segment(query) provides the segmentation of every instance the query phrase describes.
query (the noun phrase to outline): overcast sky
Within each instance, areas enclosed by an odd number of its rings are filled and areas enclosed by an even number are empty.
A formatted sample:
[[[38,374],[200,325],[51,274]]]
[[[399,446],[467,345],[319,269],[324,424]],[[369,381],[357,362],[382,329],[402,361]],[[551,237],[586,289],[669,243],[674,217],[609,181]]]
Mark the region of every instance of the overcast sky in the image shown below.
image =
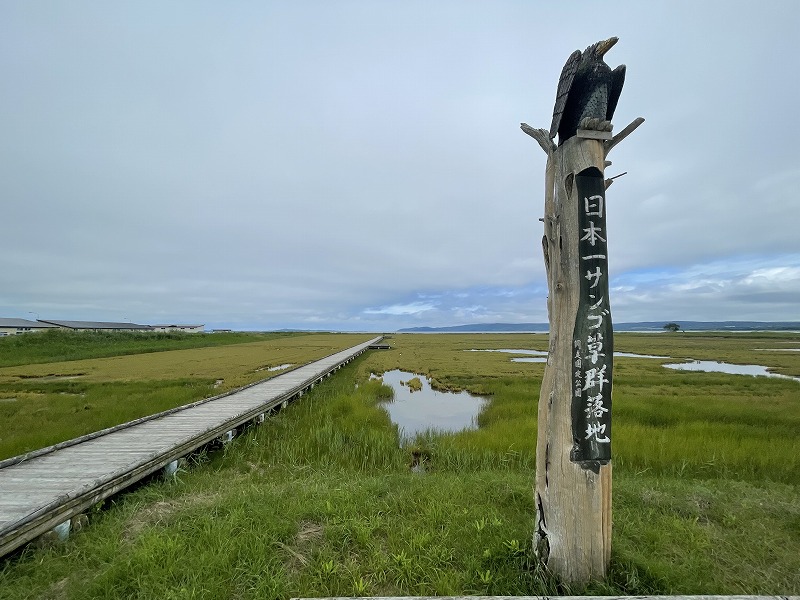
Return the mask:
[[[495,322],[546,322],[546,286],[541,248],[545,154],[518,124],[549,128],[559,74],[569,53],[612,35],[621,40],[605,57],[611,67],[627,64],[626,82],[614,119],[617,131],[639,115],[647,122],[611,152],[607,177],[627,171],[607,192],[611,304],[615,321],[800,320],[800,117],[799,3],[792,0],[647,2],[417,1],[67,1],[0,1],[0,317],[206,324],[207,328],[274,329],[287,327],[390,331],[400,327]]]

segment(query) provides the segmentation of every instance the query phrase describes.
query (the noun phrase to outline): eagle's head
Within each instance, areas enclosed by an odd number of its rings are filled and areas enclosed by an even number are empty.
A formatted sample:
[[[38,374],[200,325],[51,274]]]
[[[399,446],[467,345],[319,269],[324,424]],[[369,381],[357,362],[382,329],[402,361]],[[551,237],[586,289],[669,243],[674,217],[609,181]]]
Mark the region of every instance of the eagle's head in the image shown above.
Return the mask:
[[[605,54],[617,43],[618,39],[617,37],[611,37],[611,38],[596,43],[593,48],[597,58],[602,59]]]

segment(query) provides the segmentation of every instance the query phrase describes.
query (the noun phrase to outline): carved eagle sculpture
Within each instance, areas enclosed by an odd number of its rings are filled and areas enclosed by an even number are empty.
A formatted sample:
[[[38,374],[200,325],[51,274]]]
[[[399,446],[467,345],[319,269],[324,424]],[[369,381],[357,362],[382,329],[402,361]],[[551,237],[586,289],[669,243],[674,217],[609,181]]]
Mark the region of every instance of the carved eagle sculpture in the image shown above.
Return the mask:
[[[561,73],[549,136],[553,140],[558,133],[559,145],[569,138],[575,136],[578,128],[611,131],[611,122],[624,82],[626,66],[622,64],[612,71],[602,58],[619,40],[616,36],[589,46],[582,52],[578,49],[570,55]]]

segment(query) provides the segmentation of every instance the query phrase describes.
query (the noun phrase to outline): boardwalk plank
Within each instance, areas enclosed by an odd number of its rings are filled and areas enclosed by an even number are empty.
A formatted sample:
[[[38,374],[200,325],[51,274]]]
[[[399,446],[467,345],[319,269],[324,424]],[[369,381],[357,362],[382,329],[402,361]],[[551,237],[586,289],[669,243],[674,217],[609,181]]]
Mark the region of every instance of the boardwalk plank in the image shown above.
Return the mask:
[[[157,470],[178,456],[187,453],[220,436],[232,428],[238,428],[258,414],[280,404],[324,377],[339,365],[360,354],[381,337],[369,341],[245,388],[194,406],[165,414],[88,439],[77,440],[75,444],[45,451],[41,454],[0,468],[0,556],[4,555],[63,521]]]

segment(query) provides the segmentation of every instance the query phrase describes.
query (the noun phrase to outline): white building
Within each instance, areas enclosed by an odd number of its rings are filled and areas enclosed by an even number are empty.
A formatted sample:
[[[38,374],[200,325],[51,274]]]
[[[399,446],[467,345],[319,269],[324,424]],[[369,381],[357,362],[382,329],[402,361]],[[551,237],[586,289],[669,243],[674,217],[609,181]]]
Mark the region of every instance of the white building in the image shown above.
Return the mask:
[[[58,328],[54,325],[38,321],[31,321],[26,319],[8,318],[0,318],[0,337],[10,335],[42,331],[49,329],[53,329]]]
[[[151,327],[147,325],[142,325],[126,322],[122,323],[110,322],[69,321],[55,320],[39,320],[39,323],[49,324],[64,329],[76,331],[152,331]]]
[[[153,331],[162,332],[175,332],[198,333],[204,332],[204,324],[157,324],[151,326]]]

